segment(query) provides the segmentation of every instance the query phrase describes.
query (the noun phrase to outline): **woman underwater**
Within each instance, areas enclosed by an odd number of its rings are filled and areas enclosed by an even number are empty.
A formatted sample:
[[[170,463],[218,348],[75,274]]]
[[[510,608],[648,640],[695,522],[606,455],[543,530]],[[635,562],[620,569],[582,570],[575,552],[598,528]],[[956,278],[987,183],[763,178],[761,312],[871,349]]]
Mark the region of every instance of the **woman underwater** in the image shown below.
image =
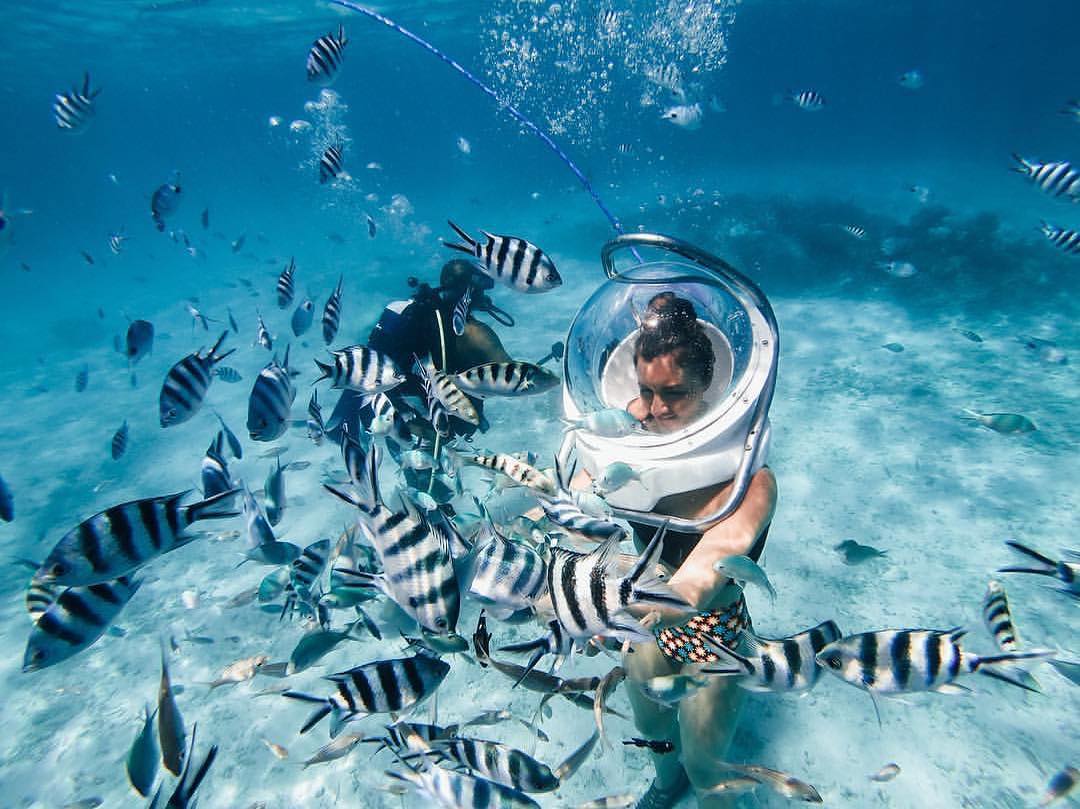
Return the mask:
[[[734,513],[702,534],[667,531],[662,558],[671,585],[698,613],[682,625],[653,624],[657,642],[635,643],[624,660],[629,695],[638,729],[645,738],[673,741],[675,754],[652,754],[657,777],[637,805],[641,809],[660,809],[673,806],[692,786],[703,809],[729,805],[728,799],[704,793],[723,778],[723,762],[737,723],[742,692],[733,678],[716,677],[672,708],[647,698],[640,684],[654,677],[679,673],[685,664],[718,660],[701,636],[737,649],[743,630],[751,626],[741,588],[713,567],[720,559],[740,555],[759,560],[776,506],[777,486],[771,470],[764,466],[755,473],[743,500]],[[708,410],[704,395],[712,380],[715,355],[710,341],[690,301],[666,291],[651,298],[634,346],[634,361],[640,394],[626,406],[648,431],[671,433],[684,428]],[[658,514],[694,519],[716,512],[726,500],[732,484],[728,481],[660,498],[654,510]],[[653,536],[655,527],[631,522],[639,553]],[[589,477],[579,472],[574,485],[579,486]]]

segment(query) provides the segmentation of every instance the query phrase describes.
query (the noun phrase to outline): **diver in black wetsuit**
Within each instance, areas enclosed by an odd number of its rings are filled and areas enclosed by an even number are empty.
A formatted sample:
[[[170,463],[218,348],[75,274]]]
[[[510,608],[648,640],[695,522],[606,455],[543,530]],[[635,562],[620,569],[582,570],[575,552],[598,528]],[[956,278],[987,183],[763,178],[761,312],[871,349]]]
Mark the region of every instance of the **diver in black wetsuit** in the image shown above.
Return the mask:
[[[486,362],[506,362],[511,360],[495,331],[471,315],[478,312],[486,313],[502,325],[514,326],[513,318],[494,304],[486,293],[494,286],[493,280],[476,269],[468,260],[456,259],[443,266],[438,287],[434,288],[413,278],[408,281],[415,291],[411,298],[392,302],[385,307],[367,342],[368,347],[390,356],[407,380],[388,394],[398,410],[409,407],[403,397],[425,398],[422,383],[414,368],[414,356],[423,359],[429,356],[437,369],[456,373]],[[328,423],[328,432],[335,441],[340,440],[342,423],[347,423],[352,434],[358,436],[370,421],[371,411],[362,407],[362,394],[347,390],[342,393]],[[462,334],[456,336],[453,326],[454,311],[466,291],[471,289],[471,303]],[[470,438],[478,428],[451,415],[449,422],[451,434]],[[481,400],[472,399],[481,417],[481,431],[486,430]]]

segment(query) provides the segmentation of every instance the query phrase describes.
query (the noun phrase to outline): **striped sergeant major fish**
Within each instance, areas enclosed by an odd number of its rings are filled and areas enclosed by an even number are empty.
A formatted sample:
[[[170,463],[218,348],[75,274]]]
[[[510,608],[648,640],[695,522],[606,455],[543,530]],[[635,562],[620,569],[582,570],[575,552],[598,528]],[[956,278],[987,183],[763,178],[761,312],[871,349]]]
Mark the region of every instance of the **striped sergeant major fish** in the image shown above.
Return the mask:
[[[511,397],[543,393],[558,385],[559,377],[535,364],[519,361],[509,362],[494,362],[478,365],[456,374],[453,379],[460,389],[469,395],[481,398],[492,396],[507,396]]]
[[[540,248],[521,238],[502,235],[494,235],[481,230],[486,240],[482,243],[472,238],[452,221],[447,222],[465,244],[443,242],[446,247],[466,253],[480,259],[480,269],[490,277],[518,291],[528,293],[542,293],[557,288],[562,284],[562,280],[552,261]]]
[[[451,739],[431,741],[430,746],[435,754],[444,756],[481,778],[527,793],[539,793],[550,792],[558,788],[559,780],[547,765],[521,751],[493,741],[457,737]]]
[[[204,497],[211,497],[221,493],[234,490],[223,451],[224,447],[224,437],[220,429],[215,438],[209,446],[201,464],[200,475]]]
[[[625,536],[625,529],[619,524],[607,519],[588,514],[562,492],[558,498],[544,497],[539,498],[540,504],[549,520],[569,531],[597,541],[607,541]]]
[[[261,346],[270,352],[273,348],[273,339],[260,313],[257,309],[257,318],[258,324],[255,344]]]
[[[366,346],[356,345],[337,351],[330,352],[333,357],[333,363],[315,362],[321,374],[312,385],[324,379],[331,379],[331,388],[355,390],[367,394],[375,394],[393,389],[406,380],[390,357]]]
[[[464,334],[466,323],[469,316],[472,294],[472,287],[469,285],[455,306],[452,315],[452,329],[454,334],[459,337]]]
[[[1073,230],[1055,226],[1043,221],[1040,227],[1041,231],[1050,241],[1054,245],[1066,253],[1075,255],[1080,253],[1080,232]]]
[[[472,425],[480,425],[480,416],[472,402],[457,385],[452,376],[436,369],[430,358],[425,362],[414,355],[414,367],[428,397],[430,421],[439,429],[441,420],[439,416],[444,413],[454,416]]]
[[[660,87],[669,91],[680,100],[685,100],[685,94],[682,74],[677,64],[672,62],[658,67],[653,67],[645,69],[645,78]]]
[[[367,458],[364,448],[358,440],[352,437],[346,424],[342,423],[341,451],[345,468],[351,482],[357,486],[366,486]]]
[[[102,88],[91,90],[91,83],[89,73],[85,72],[81,89],[76,87],[69,92],[56,94],[53,106],[54,117],[57,127],[65,132],[77,133],[83,131],[90,121],[94,114],[95,100]]]
[[[384,392],[380,392],[364,402],[372,409],[372,419],[369,427],[373,435],[388,435],[393,428],[396,410],[389,396]]]
[[[278,305],[280,309],[285,309],[290,305],[295,296],[295,287],[294,276],[296,267],[294,256],[280,274],[276,285],[277,299]]]
[[[500,453],[492,455],[469,455],[464,457],[468,462],[498,472],[511,480],[514,484],[524,486],[536,492],[555,497],[557,490],[554,481],[542,472],[531,465],[511,455]]]
[[[159,421],[163,428],[186,422],[201,408],[213,376],[214,366],[234,352],[234,348],[222,354],[217,353],[228,333],[224,331],[207,354],[203,354],[200,350],[190,354],[174,365],[166,375],[159,395]]]
[[[120,255],[124,248],[124,243],[130,238],[123,233],[123,228],[119,231],[114,232],[109,235],[108,242],[111,252],[115,255]]]
[[[292,373],[289,367],[289,355],[290,347],[287,346],[283,362],[279,363],[276,356],[259,374],[254,383],[249,399],[248,413],[246,425],[252,440],[270,442],[275,440],[284,434],[289,424],[289,415],[295,396],[295,388],[292,382]]]
[[[791,102],[801,109],[812,112],[822,110],[826,104],[825,98],[817,91],[810,89],[806,89],[798,92],[788,91],[786,98]]]
[[[169,495],[142,499],[119,504],[96,514],[81,523],[62,537],[35,573],[35,579],[42,583],[72,586],[84,586],[112,580],[131,573],[144,564],[164,554],[186,545],[199,537],[183,533],[190,526],[199,520],[237,517],[237,512],[220,509],[238,491],[234,489],[185,506],[179,503],[191,490]]]
[[[379,489],[377,472],[380,459],[378,444],[372,444],[367,459],[367,467],[362,486],[357,487],[359,494],[346,493],[324,484],[328,491],[356,507],[360,513],[359,519],[364,532],[376,550],[384,572],[378,575],[356,570],[357,577],[367,581],[393,600],[430,635],[445,637],[454,634],[460,610],[460,592],[447,535],[406,502],[404,511],[395,511],[386,507]]]
[[[1064,583],[1064,587],[1058,588],[1061,592],[1071,595],[1075,598],[1080,598],[1080,562],[1056,561],[1020,543],[1013,541],[1005,541],[1007,545],[1027,558],[1030,567],[1018,567],[1014,566],[999,568],[997,572],[1013,572],[1028,573],[1053,577]]]
[[[424,768],[418,770],[410,769],[400,772],[388,771],[388,775],[410,784],[425,798],[446,809],[459,809],[466,806],[475,809],[540,809],[540,805],[525,793],[507,786],[482,778],[450,771],[422,759]]]
[[[116,579],[86,586],[75,586],[64,589],[38,617],[26,646],[23,665],[23,672],[37,671],[58,663],[91,646],[106,630],[139,589],[140,582],[123,576]]]
[[[829,671],[847,682],[871,693],[886,695],[930,691],[946,694],[967,693],[970,689],[955,682],[960,675],[977,672],[1028,690],[1033,688],[997,670],[991,666],[1047,657],[1048,651],[1014,652],[990,656],[980,656],[962,651],[960,642],[967,630],[955,628],[948,630],[908,629],[887,629],[848,636],[826,645],[817,655],[818,662]]]
[[[1051,196],[1068,198],[1074,203],[1080,201],[1080,174],[1068,161],[1059,161],[1042,163],[1024,158],[1014,152],[1012,156],[1017,163],[1013,170],[1027,177],[1041,190]]]
[[[844,226],[844,230],[850,235],[856,239],[861,241],[866,238],[866,232],[864,228],[858,225],[850,225]]]
[[[306,71],[308,81],[323,85],[330,85],[334,80],[343,60],[343,51],[348,41],[343,30],[343,26],[339,24],[339,30],[336,38],[332,32],[320,37],[312,45],[307,58]]]
[[[450,670],[450,665],[434,656],[420,654],[410,657],[375,661],[324,677],[336,685],[336,692],[325,698],[291,690],[284,692],[284,697],[319,704],[300,729],[301,734],[305,733],[327,716],[331,716],[331,736],[335,738],[347,722],[355,717],[379,713],[400,712],[419,703],[435,692]]]
[[[617,572],[619,538],[614,537],[590,553],[586,554],[559,547],[552,548],[548,569],[548,589],[557,620],[572,638],[583,640],[603,634],[623,640],[642,641],[652,639],[653,635],[625,610],[631,605],[652,606],[667,612],[690,610],[689,605],[658,577],[655,571],[661,553],[666,530],[666,524],[653,538],[630,571],[625,576]]]
[[[178,209],[181,201],[182,190],[180,184],[180,175],[179,171],[174,171],[169,181],[159,186],[153,193],[151,197],[151,217],[156,229],[160,232],[165,232],[165,220],[172,216]],[[174,242],[177,236],[173,234]]]
[[[701,672],[707,674],[735,675],[737,684],[745,690],[763,692],[797,692],[810,690],[819,679],[821,671],[816,656],[825,646],[840,639],[842,633],[837,625],[830,620],[788,638],[769,639],[758,637],[749,632],[743,634],[749,646],[748,653],[744,656],[721,644],[711,641],[708,636],[701,636],[706,644],[724,660],[735,661],[735,667],[721,669],[707,668]]]
[[[339,280],[335,289],[326,302],[322,318],[322,326],[324,342],[328,345],[333,341],[339,329],[343,276],[339,276]]]
[[[994,638],[997,645],[1002,651],[1015,651],[1020,645],[1019,638],[1013,623],[1007,595],[1004,586],[996,580],[991,579],[989,583],[982,602],[982,612],[985,624],[988,630]]]
[[[530,608],[546,588],[546,564],[542,556],[526,544],[514,541],[503,536],[493,527],[488,516],[485,530],[489,537],[475,550],[471,582],[468,591],[473,597],[492,608],[492,614],[503,621],[516,611]]]
[[[339,143],[327,146],[320,158],[319,163],[319,183],[324,185],[327,181],[338,178],[343,172],[343,158],[342,154],[343,144]]]
[[[308,404],[308,417],[306,424],[308,436],[316,446],[321,445],[325,435],[325,427],[321,407],[317,399],[317,390],[313,392]]]
[[[120,428],[117,429],[111,440],[111,456],[113,460],[117,460],[125,454],[129,436],[129,429],[127,420],[125,420]]]
[[[299,604],[307,605],[311,612],[315,612],[313,604],[315,594],[315,586],[327,570],[331,549],[331,539],[321,539],[307,546],[297,558],[292,561],[290,569],[290,579],[286,589],[286,600],[282,610],[282,615],[289,613]]]

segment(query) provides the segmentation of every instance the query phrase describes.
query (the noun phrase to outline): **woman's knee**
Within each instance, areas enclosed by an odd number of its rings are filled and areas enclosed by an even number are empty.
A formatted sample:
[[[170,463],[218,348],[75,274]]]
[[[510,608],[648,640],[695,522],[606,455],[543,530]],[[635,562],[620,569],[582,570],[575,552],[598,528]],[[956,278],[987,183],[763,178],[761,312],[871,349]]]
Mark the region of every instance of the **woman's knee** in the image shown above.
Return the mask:
[[[736,726],[742,701],[742,692],[732,683],[719,681],[708,686],[684,701],[680,708],[679,715],[683,765],[694,788],[698,790],[708,789],[722,779],[723,771],[720,764],[725,760]]]

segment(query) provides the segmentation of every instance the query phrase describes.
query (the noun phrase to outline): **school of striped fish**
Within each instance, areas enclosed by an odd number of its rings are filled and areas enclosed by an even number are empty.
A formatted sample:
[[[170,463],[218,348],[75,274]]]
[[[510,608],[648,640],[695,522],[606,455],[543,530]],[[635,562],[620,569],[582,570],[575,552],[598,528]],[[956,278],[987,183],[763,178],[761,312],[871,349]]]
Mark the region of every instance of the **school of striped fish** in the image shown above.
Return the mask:
[[[235,564],[265,568],[256,587],[236,594],[226,609],[273,612],[283,631],[303,630],[286,661],[261,653],[230,662],[212,682],[175,684],[169,666],[185,647],[210,640],[161,625],[160,680],[125,685],[156,689],[157,698],[138,718],[122,768],[101,769],[101,779],[122,780],[151,808],[195,809],[200,792],[226,792],[231,773],[247,762],[229,761],[230,775],[215,770],[223,734],[210,711],[188,726],[178,698],[191,689],[285,682],[258,693],[302,735],[327,732],[327,741],[302,769],[376,754],[390,794],[412,793],[447,809],[541,806],[535,795],[553,794],[606,750],[605,716],[626,717],[607,705],[626,675],[613,660],[604,675],[575,673],[582,662],[654,636],[628,609],[644,606],[665,617],[694,614],[658,569],[667,531],[661,528],[641,553],[627,554],[631,533],[604,501],[643,472],[616,461],[584,492],[571,490],[565,472],[525,446],[478,447],[450,436],[449,417],[483,427],[478,401],[504,407],[558,388],[561,377],[543,366],[567,350],[560,342],[541,358],[484,363],[453,374],[439,369],[434,355],[417,356],[408,370],[369,346],[339,339],[345,306],[363,288],[343,273],[324,299],[319,324],[326,353],[294,362],[323,300],[297,283],[304,271],[292,257],[266,292],[288,316],[289,329],[273,335],[259,309],[239,322],[230,308],[216,340],[198,300],[186,302],[193,336],[207,341],[174,361],[158,388],[158,422],[161,429],[184,430],[205,452],[189,471],[201,491],[154,492],[101,509],[73,525],[57,526],[33,567],[24,602],[31,621],[21,667],[28,675],[54,666],[76,667],[78,656],[108,635],[124,644],[121,615],[156,610],[140,589],[195,542],[233,543]],[[994,649],[969,652],[965,626],[859,628],[847,635],[833,619],[773,639],[749,630],[739,650],[712,644],[718,662],[650,680],[642,690],[658,702],[672,707],[719,677],[760,695],[804,695],[831,678],[866,694],[881,727],[899,723],[881,701],[924,694],[970,694],[977,675],[1039,696],[1038,667],[1080,684],[1080,663],[1061,656],[1068,639],[1045,638],[1029,647],[1016,626],[1003,578],[990,579],[978,610]],[[480,231],[477,238],[451,220],[444,244],[508,291],[525,296],[558,292],[565,282],[550,254],[525,237]],[[437,724],[439,690],[454,669],[466,669],[479,689],[497,677],[537,696],[528,717],[503,707],[448,726]],[[1067,611],[1080,599],[1080,552],[1051,552],[1011,538],[1004,543],[1016,562],[995,571],[1047,583]],[[690,132],[725,107],[672,62],[649,67],[644,78],[669,101],[659,118]],[[708,796],[770,793],[799,802],[824,803],[826,797],[800,777],[761,765],[731,761]],[[1080,171],[1067,161],[1044,162],[1014,153],[1014,171],[1054,201],[1080,202]],[[569,756],[544,762],[535,749],[560,727],[543,726],[556,697],[593,716],[596,731],[570,740]],[[176,170],[148,193],[151,224],[196,259],[202,249],[171,224],[187,192]],[[99,93],[88,73],[54,99],[53,120],[61,132],[79,134],[96,118]],[[308,82],[328,87],[342,70],[349,39],[343,24],[313,41],[305,65]],[[286,514],[332,506],[348,516],[341,534],[298,545],[288,539]],[[901,281],[919,270],[868,224],[836,223],[854,241],[881,246],[876,269]],[[155,349],[155,327],[147,320],[129,318],[126,333],[114,343],[137,390],[136,366]],[[326,423],[317,385],[362,396],[368,427]],[[612,437],[633,435],[642,425],[622,408],[589,413],[563,426]],[[960,418],[1003,435],[1026,435],[1039,430],[1024,414],[966,410]],[[225,398],[246,400],[247,416],[241,440],[216,410],[213,434],[196,435],[199,414]],[[346,141],[326,142],[314,163],[319,186],[348,181]],[[715,565],[730,580],[778,596],[762,565],[734,555]],[[1080,772],[1070,763],[1049,775],[1039,806],[1077,795]],[[232,475],[229,463],[270,443],[262,489]],[[826,116],[833,103],[809,86],[777,95],[776,102]],[[224,361],[248,343],[271,358],[249,383]],[[1052,246],[1068,255],[1080,255],[1080,231],[1043,221],[1038,228]],[[107,444],[117,466],[144,441],[123,419]],[[288,480],[307,473],[323,485],[321,502],[290,503]],[[306,461],[281,461],[289,442],[306,440],[328,457],[319,470]],[[838,546],[848,564],[878,564],[886,553],[850,540]],[[527,749],[475,735],[484,726],[512,726],[528,740]],[[1018,337],[1045,362],[1064,365],[1064,353],[1046,338]],[[474,315],[471,289],[457,302],[449,328],[461,337]],[[632,737],[622,746],[677,755],[679,740]],[[577,805],[577,809],[631,807],[637,796],[614,792]],[[600,36],[615,36],[626,22],[608,8],[596,20]],[[309,672],[345,649],[354,665],[316,677]],[[0,520],[15,521],[14,493],[0,477]],[[421,380],[424,397],[394,398],[409,372]],[[922,89],[924,74],[914,68],[894,77],[901,88]],[[902,774],[892,762],[864,779],[885,785]],[[122,228],[108,234],[107,246],[119,258],[129,238]],[[523,502],[508,515],[493,508],[509,491]],[[75,374],[74,391],[82,394],[93,382],[85,364]],[[288,747],[264,738],[266,749],[281,762],[289,759]],[[185,608],[198,609],[200,595],[184,593]],[[490,624],[513,641],[495,646]],[[456,149],[467,157],[473,148],[459,136]],[[972,343],[983,342],[978,333],[956,329]],[[219,742],[196,742],[199,727]],[[1080,121],[1080,102],[1062,111]],[[311,126],[300,119],[288,127],[296,134]],[[365,216],[370,239],[376,237],[375,219]],[[975,607],[957,605],[957,622]]]

